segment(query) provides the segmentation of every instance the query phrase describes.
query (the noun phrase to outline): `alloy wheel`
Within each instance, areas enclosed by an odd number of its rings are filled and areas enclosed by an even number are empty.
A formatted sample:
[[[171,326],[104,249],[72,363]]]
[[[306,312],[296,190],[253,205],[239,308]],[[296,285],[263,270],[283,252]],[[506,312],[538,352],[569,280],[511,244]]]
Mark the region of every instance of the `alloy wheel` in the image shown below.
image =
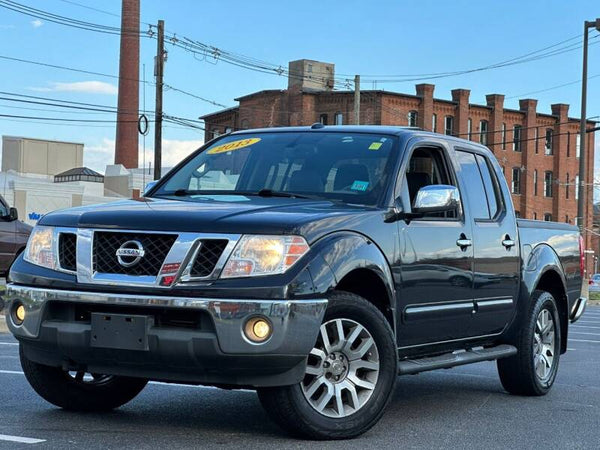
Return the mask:
[[[376,387],[380,369],[379,354],[375,341],[367,329],[354,320],[341,318],[331,320],[321,325],[318,339],[316,344],[309,354],[305,376],[301,384],[302,391],[307,401],[314,410],[327,417],[338,418],[346,417],[354,413],[363,407],[371,397]]]
[[[533,360],[536,375],[540,381],[545,382],[549,380],[552,374],[556,348],[555,324],[553,314],[547,309],[542,309],[538,315],[536,322],[533,340]]]

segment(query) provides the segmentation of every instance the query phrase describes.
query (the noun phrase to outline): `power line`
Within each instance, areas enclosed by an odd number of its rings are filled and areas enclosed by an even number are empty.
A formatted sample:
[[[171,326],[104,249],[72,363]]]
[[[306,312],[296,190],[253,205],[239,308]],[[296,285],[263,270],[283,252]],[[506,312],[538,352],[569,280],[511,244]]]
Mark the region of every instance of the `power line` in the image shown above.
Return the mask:
[[[105,77],[113,79],[120,79],[132,81],[136,81],[140,83],[144,83],[148,85],[154,85],[155,83],[150,81],[146,81],[134,78],[120,77],[116,75],[76,68],[67,66],[48,63],[7,56],[5,55],[0,55],[0,59],[10,60],[11,61],[63,70]],[[168,89],[197,99],[219,107],[227,108],[227,106],[225,105],[190,92],[170,85],[165,85]]]

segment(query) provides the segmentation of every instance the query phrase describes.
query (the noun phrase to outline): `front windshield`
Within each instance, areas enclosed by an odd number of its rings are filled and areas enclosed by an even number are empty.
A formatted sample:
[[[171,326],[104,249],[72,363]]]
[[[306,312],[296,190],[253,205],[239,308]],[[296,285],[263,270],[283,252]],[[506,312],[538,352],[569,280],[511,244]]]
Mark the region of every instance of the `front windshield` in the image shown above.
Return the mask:
[[[386,185],[393,162],[391,156],[395,140],[393,136],[347,132],[281,132],[277,133],[258,133],[228,136],[209,146],[176,171],[154,192],[152,196],[169,196],[173,195],[192,200],[211,195],[293,195],[323,198],[357,204],[376,205]]]

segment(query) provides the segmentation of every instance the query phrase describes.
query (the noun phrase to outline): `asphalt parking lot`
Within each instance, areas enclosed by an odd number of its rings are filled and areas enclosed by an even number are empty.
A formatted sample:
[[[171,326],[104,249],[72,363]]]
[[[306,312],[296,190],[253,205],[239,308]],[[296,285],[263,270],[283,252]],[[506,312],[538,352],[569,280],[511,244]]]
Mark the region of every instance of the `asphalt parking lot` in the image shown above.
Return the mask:
[[[257,447],[267,445],[273,448],[301,448],[307,446],[319,448],[402,448],[453,449],[534,448],[588,449],[600,447],[600,306],[590,306],[581,320],[572,327],[568,353],[562,357],[557,381],[551,393],[541,398],[521,398],[508,395],[502,389],[493,363],[485,363],[400,378],[392,401],[382,421],[366,435],[348,442],[307,443],[289,438],[268,420],[253,392],[160,384],[150,384],[140,396],[120,410],[107,414],[78,414],[59,410],[41,400],[30,388],[21,372],[16,341],[8,334],[0,332],[0,448],[75,448],[98,449],[121,448],[159,448]]]

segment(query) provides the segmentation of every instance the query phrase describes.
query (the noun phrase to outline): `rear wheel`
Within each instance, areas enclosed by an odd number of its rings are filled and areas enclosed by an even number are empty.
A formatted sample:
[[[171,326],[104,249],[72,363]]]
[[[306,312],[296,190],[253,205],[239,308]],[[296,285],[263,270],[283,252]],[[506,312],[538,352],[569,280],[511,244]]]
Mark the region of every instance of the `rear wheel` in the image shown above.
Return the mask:
[[[60,368],[43,365],[34,362],[27,359],[21,345],[20,350],[21,364],[27,380],[36,392],[47,401],[57,406],[68,410],[94,412],[107,411],[120,407],[135,398],[147,384],[147,380],[141,379],[117,376],[87,373],[82,371],[76,372],[65,371]]]
[[[517,355],[497,361],[498,370],[503,387],[511,394],[535,396],[545,395],[553,385],[558,370],[561,344],[560,324],[556,301],[549,292],[537,290],[533,295],[528,315],[523,324],[517,343]]]
[[[393,391],[397,373],[397,355],[392,331],[387,321],[378,309],[362,297],[344,292],[335,292],[331,297],[316,344],[309,354],[304,378],[298,385],[258,389],[259,398],[271,418],[287,431],[298,436],[316,439],[345,439],[357,436],[368,430],[380,419]]]

